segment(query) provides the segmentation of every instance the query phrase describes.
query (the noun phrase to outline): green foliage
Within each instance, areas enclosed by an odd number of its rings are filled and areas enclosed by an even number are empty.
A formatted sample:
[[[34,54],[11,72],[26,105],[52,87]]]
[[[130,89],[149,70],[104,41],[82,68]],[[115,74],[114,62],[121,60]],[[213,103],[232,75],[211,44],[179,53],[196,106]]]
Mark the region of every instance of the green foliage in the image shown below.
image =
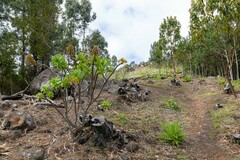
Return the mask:
[[[41,87],[41,92],[43,95],[39,94],[38,97],[41,98],[44,96],[48,98],[53,98],[54,96],[53,91],[64,89],[68,89],[71,85],[78,86],[83,79],[91,74],[92,74],[92,77],[96,77],[98,75],[102,75],[107,76],[107,74],[111,73],[114,71],[112,67],[109,59],[105,57],[101,58],[97,55],[93,55],[89,57],[85,56],[83,53],[79,53],[76,57],[75,61],[75,65],[72,66],[72,68],[67,67],[69,66],[69,65],[66,59],[63,55],[59,54],[56,54],[56,55],[52,57],[52,64],[57,70],[62,71],[61,76],[57,76],[51,79],[49,85],[45,85]],[[107,101],[103,101],[102,104],[104,108],[108,108],[111,104]],[[95,81],[97,80],[96,78]],[[93,82],[92,85],[94,84]]]
[[[101,107],[105,109],[109,109],[111,107],[111,103],[107,100],[103,100],[101,103]]]
[[[226,84],[225,78],[221,77],[218,77],[217,79],[218,85],[219,83],[222,87],[223,89],[224,87],[225,82]]]
[[[163,54],[161,50],[159,42],[153,42],[152,46],[151,44],[150,54],[150,58],[149,60],[158,63],[156,64],[160,64],[162,62],[163,58]]]
[[[40,99],[44,97],[46,97],[51,99],[55,96],[54,95],[53,91],[52,91],[50,86],[48,85],[42,85],[40,91],[39,95],[38,93],[37,95],[38,99]]]
[[[235,111],[232,106],[231,107],[225,108],[220,109],[212,112],[211,115],[211,119],[213,122],[214,129],[215,128],[217,128],[221,127],[222,124],[231,123],[232,118],[230,117],[233,117],[235,115]]]
[[[0,90],[1,94],[14,94],[11,92],[15,92],[17,88],[18,90],[18,85],[20,85],[19,87],[22,87],[20,82],[22,78],[22,77],[17,74],[19,73],[16,73],[17,67],[16,58],[15,58],[17,55],[16,50],[17,52],[17,39],[15,34],[10,32],[7,32],[5,29],[2,33],[1,30],[2,28],[0,27],[0,73]]]
[[[68,64],[64,56],[60,54],[56,54],[56,55],[52,57],[52,63],[53,67],[54,67],[59,70],[62,71],[66,70],[68,68]]]
[[[62,87],[61,81],[60,77],[55,77],[50,79],[50,84],[51,88],[53,88],[55,90],[60,89],[58,88]]]
[[[182,130],[181,129],[180,123],[178,121],[175,121],[171,122],[164,122],[163,125],[163,131],[162,136],[161,134],[158,138],[163,140],[168,143],[175,145],[178,145],[182,143],[185,139],[185,132]]]
[[[36,96],[38,100],[44,99],[44,94],[42,93],[37,93]]]
[[[176,111],[180,111],[180,109],[178,105],[174,100],[170,99],[171,100],[167,100],[165,103],[166,107],[172,109]]]
[[[126,115],[124,114],[118,114],[118,119],[122,120],[123,121],[127,120],[126,119]]]
[[[240,81],[238,80],[233,80],[233,83],[234,89],[237,93],[238,92],[240,91]]]
[[[190,76],[184,76],[183,78],[183,82],[191,82],[192,81],[192,77]]]

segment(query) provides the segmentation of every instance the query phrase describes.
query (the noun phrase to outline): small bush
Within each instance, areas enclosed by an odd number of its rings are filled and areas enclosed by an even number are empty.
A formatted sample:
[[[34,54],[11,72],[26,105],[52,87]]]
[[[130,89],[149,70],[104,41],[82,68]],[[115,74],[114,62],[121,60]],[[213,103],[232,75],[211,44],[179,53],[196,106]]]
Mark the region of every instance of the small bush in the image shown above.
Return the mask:
[[[120,114],[118,115],[118,119],[119,119],[123,121],[127,120],[126,119],[126,115],[124,114]]]
[[[103,100],[101,103],[101,107],[104,109],[109,109],[111,107],[111,103],[107,100]]]
[[[184,76],[183,78],[183,82],[191,82],[192,81],[192,77],[190,76]]]
[[[225,79],[222,77],[218,77],[217,79],[218,85],[219,83],[222,87],[223,89],[224,87],[225,82],[226,83]]]
[[[182,143],[185,139],[185,132],[182,130],[181,129],[180,123],[178,121],[175,121],[171,122],[167,122],[163,123],[163,134],[160,136],[158,137],[168,143],[175,145],[177,145],[177,146]]]
[[[233,83],[234,89],[237,93],[238,92],[240,91],[240,81],[238,80],[233,80]]]
[[[176,111],[180,111],[180,109],[177,103],[174,101],[170,99],[171,100],[168,100],[165,102],[166,108],[172,109]]]

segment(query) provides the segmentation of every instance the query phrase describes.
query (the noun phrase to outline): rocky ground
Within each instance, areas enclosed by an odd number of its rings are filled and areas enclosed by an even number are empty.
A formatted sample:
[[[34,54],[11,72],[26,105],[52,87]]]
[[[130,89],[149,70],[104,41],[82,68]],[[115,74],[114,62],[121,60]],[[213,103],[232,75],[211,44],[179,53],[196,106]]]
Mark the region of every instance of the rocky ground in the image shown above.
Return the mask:
[[[133,96],[121,96],[116,93],[114,88],[108,89],[101,95],[98,101],[94,103],[90,111],[91,115],[103,115],[110,121],[120,130],[129,137],[130,141],[121,148],[116,147],[113,141],[109,141],[104,148],[95,147],[91,141],[81,145],[73,143],[68,127],[64,121],[52,107],[38,105],[34,105],[34,99],[28,97],[19,100],[1,101],[0,116],[1,120],[0,141],[0,159],[13,160],[25,159],[74,160],[93,159],[91,160],[105,159],[128,160],[143,160],[147,159],[158,160],[188,159],[193,160],[201,160],[205,159],[214,160],[236,160],[240,159],[240,145],[234,142],[233,135],[240,132],[239,124],[240,122],[240,99],[224,93],[214,77],[202,79],[195,79],[191,82],[187,83],[181,82],[181,86],[172,86],[169,79],[162,80],[136,79],[134,83],[139,85],[141,91]],[[186,133],[186,139],[183,144],[176,146],[164,142],[158,138],[162,133],[162,125],[163,121],[172,121],[177,119],[182,123],[182,128]],[[165,101],[171,99],[176,101],[181,111],[172,110],[165,107]],[[111,107],[107,110],[99,110],[98,105],[103,100],[107,100],[111,102]],[[6,121],[7,116],[10,120],[13,115],[17,118],[13,120]],[[217,103],[222,104],[223,108],[216,107]],[[21,123],[25,117],[28,123]],[[149,95],[145,96],[146,91],[150,91]],[[9,122],[14,125],[9,126]]]

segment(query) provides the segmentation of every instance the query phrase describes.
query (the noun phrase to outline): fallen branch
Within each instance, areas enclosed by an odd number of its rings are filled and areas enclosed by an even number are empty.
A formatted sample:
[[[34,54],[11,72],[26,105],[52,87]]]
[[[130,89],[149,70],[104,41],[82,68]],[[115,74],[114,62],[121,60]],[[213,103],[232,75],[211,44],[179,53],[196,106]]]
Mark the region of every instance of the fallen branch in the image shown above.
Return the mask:
[[[38,102],[34,103],[34,106],[40,105],[49,106],[54,106],[58,108],[65,108],[65,106],[61,104],[52,103],[46,102]]]
[[[14,95],[16,94],[8,96],[4,96],[0,99],[2,99],[2,101],[7,100],[17,100],[23,98],[23,93],[22,95],[18,94],[20,95]]]

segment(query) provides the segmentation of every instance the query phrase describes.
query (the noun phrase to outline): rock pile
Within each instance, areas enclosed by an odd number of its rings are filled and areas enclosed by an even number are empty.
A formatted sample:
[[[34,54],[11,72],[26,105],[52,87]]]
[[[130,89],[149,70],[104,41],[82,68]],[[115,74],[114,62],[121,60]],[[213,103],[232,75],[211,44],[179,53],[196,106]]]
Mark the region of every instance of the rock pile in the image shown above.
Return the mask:
[[[120,95],[122,99],[124,99],[130,102],[143,101],[147,101],[149,99],[149,95],[151,92],[150,90],[142,88],[139,84],[131,80],[125,79],[120,82],[119,83],[119,84],[114,86],[114,88],[111,88],[107,91],[111,93],[110,91],[116,91],[118,95]]]

